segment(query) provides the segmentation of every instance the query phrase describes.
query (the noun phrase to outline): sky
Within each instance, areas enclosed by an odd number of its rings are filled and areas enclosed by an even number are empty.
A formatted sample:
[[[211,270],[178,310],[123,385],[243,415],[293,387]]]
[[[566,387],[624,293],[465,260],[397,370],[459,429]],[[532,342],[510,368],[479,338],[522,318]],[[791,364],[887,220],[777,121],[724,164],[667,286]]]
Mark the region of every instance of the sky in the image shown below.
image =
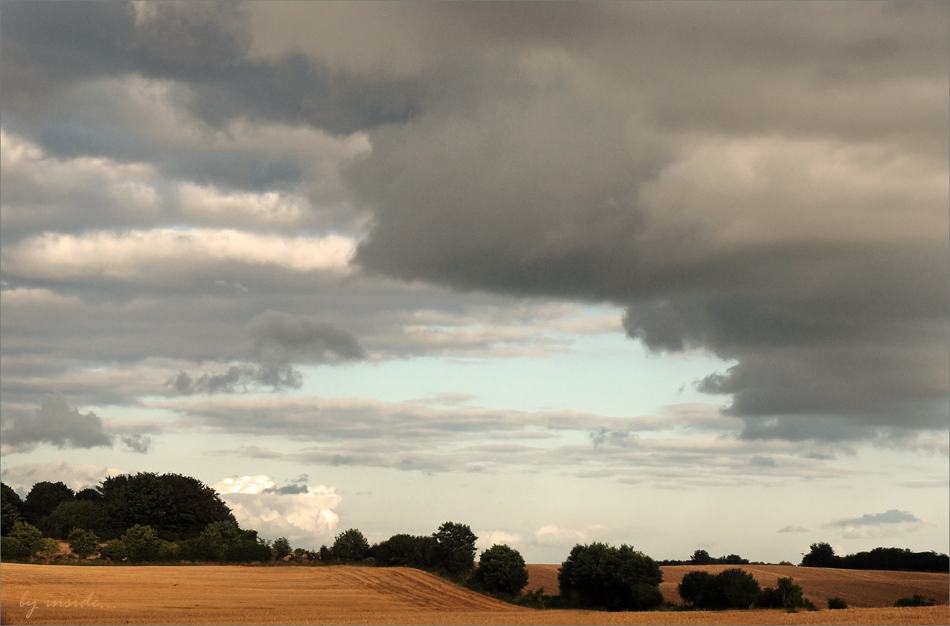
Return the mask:
[[[334,3],[4,2],[0,20],[0,474],[23,495],[41,479],[83,488],[120,473],[151,472],[189,474],[218,489],[242,525],[308,549],[330,544],[341,531],[357,527],[374,543],[397,533],[430,534],[447,520],[470,525],[481,549],[504,542],[535,563],[561,563],[576,543],[626,543],[657,559],[687,559],[696,548],[768,562],[799,561],[811,543],[827,541],[842,555],[885,545],[947,553],[950,545],[950,127],[950,19],[947,2]]]

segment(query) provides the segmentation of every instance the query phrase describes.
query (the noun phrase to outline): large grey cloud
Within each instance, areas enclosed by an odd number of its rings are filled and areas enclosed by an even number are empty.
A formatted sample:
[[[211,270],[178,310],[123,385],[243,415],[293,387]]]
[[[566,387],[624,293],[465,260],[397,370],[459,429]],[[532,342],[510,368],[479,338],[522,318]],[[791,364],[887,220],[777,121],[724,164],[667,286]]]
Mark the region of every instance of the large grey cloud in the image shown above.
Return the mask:
[[[2,123],[6,134],[3,173],[3,386],[6,405],[29,406],[41,392],[37,375],[72,373],[64,391],[124,402],[156,388],[197,394],[263,384],[296,385],[289,363],[356,358],[483,349],[498,340],[481,335],[475,343],[412,330],[419,308],[464,318],[482,304],[504,303],[487,293],[612,302],[627,308],[625,331],[658,352],[703,348],[738,364],[701,382],[702,390],[732,395],[730,413],[745,420],[745,437],[841,440],[947,426],[948,361],[947,142],[948,9],[944,3],[753,4],[740,11],[730,4],[278,4],[5,3],[2,26]],[[145,237],[143,229],[183,225],[287,233],[370,227],[355,260],[367,272],[476,292],[452,304],[446,291],[374,281],[342,284],[332,272],[192,253],[127,267],[123,276],[108,267],[79,271],[79,264],[37,263],[33,252]],[[76,368],[92,361],[151,369],[138,383],[115,374],[94,392]],[[313,334],[321,323],[353,334],[357,347]],[[55,233],[89,233],[88,238],[55,240]]]
[[[65,395],[44,395],[41,405],[32,415],[26,414],[6,421],[2,431],[4,446],[13,449],[27,448],[42,443],[49,443],[61,448],[68,447],[81,448],[110,447],[114,444],[112,436],[103,431],[103,423],[101,418],[93,412],[82,414],[77,409],[70,407]]]

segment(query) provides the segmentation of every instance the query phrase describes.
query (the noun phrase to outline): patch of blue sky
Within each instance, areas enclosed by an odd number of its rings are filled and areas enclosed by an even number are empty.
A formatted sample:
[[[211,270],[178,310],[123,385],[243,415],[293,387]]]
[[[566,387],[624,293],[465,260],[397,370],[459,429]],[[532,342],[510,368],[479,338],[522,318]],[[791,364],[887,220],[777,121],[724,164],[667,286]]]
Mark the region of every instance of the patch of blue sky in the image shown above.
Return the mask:
[[[691,403],[728,404],[728,397],[708,395],[697,391],[695,383],[709,374],[726,370],[733,364],[706,354],[672,355],[650,354],[641,344],[619,333],[572,336],[566,350],[539,356],[451,358],[428,356],[378,362],[300,367],[304,374],[304,386],[293,395],[315,395],[323,397],[367,397],[390,403],[462,395],[464,405],[495,409],[509,409],[525,411],[579,411],[614,417],[659,414],[667,405]]]

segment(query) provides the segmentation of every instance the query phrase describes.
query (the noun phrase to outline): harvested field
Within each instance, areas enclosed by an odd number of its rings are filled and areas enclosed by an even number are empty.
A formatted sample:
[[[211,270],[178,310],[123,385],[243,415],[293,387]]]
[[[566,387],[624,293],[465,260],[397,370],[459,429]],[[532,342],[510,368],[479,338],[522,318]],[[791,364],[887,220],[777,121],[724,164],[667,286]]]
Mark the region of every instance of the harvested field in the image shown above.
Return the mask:
[[[708,566],[661,566],[665,578],[660,588],[669,603],[683,604],[677,592],[677,586],[687,572],[697,570],[707,571],[714,574],[729,568],[738,567],[752,574],[762,587],[770,586],[775,587],[778,577],[790,577],[803,588],[804,595],[820,608],[827,606],[827,599],[836,596],[845,600],[850,607],[858,608],[891,607],[896,599],[918,594],[935,599],[938,604],[948,604],[950,600],[950,574],[938,573],[898,572],[763,565],[712,565]],[[560,565],[528,565],[529,575],[528,591],[543,587],[547,593],[555,595],[558,591],[557,573]]]
[[[0,567],[0,609],[3,624],[97,624],[116,623],[145,624],[623,624],[948,624],[948,607],[851,609],[790,614],[778,611],[611,613],[580,611],[539,611],[512,606],[467,591],[421,571],[399,568],[320,567],[160,566],[114,567],[4,564]]]

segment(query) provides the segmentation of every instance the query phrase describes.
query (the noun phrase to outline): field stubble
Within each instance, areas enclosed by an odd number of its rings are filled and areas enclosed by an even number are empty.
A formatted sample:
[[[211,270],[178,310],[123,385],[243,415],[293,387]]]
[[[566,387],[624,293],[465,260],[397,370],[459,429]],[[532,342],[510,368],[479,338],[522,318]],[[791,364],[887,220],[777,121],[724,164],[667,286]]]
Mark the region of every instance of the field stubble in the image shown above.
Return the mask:
[[[509,605],[458,587],[424,572],[405,568],[188,566],[89,567],[7,564],[0,565],[0,611],[3,623],[68,624],[441,624],[929,624],[948,624],[948,606],[913,608],[857,608],[839,611],[789,613],[771,611],[612,613],[580,611],[538,611]],[[553,571],[556,580],[556,566],[531,566]],[[942,575],[945,602],[948,575]],[[789,568],[797,572],[808,568]]]

